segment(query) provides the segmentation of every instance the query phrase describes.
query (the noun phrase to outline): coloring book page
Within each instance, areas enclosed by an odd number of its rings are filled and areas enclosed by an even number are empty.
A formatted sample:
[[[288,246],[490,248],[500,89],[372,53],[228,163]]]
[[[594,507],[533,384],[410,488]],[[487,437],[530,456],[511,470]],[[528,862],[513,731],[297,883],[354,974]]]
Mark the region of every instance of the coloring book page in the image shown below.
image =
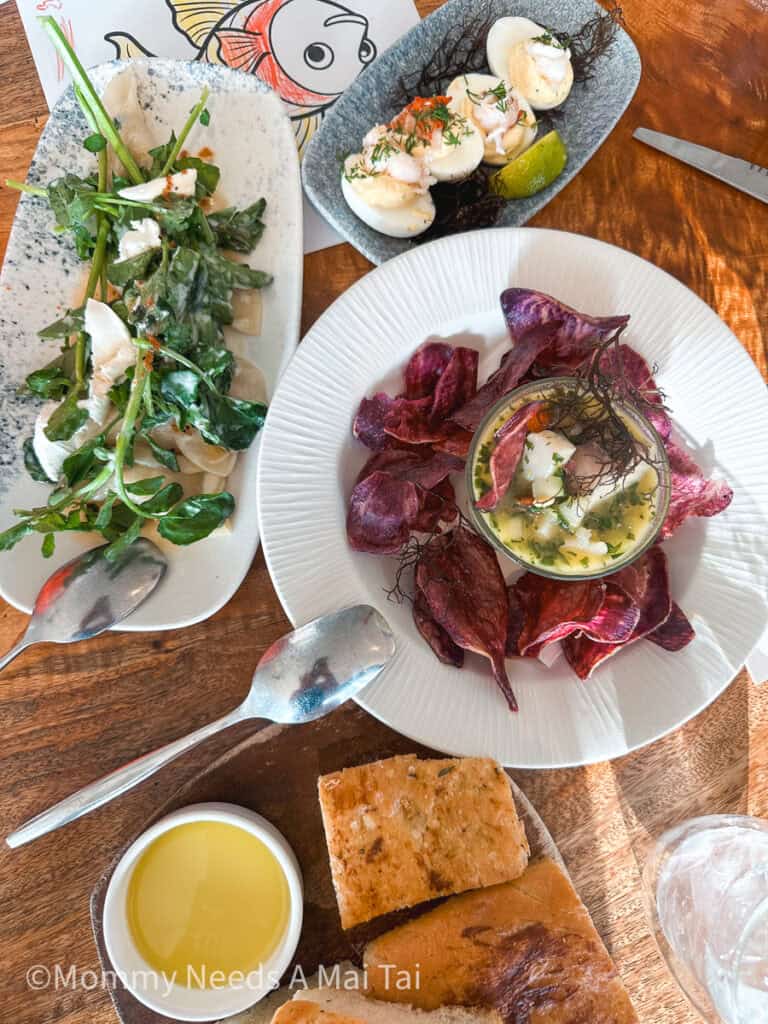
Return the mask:
[[[117,57],[163,56],[217,62],[260,77],[280,95],[294,124],[300,153],[329,109],[361,71],[419,20],[413,0],[348,0],[344,4],[327,0],[182,0],[16,0],[49,108],[70,82],[67,73],[35,19],[43,13],[55,16],[86,68]],[[311,252],[336,244],[342,240],[305,201],[305,252]]]

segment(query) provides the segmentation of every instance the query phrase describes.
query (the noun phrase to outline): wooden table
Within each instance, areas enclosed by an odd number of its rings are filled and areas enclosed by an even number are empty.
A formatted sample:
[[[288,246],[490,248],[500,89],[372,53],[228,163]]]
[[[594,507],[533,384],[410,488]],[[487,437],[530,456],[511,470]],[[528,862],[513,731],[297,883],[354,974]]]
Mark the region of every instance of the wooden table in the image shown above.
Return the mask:
[[[612,136],[582,172],[532,223],[593,235],[645,256],[689,285],[730,325],[765,375],[768,326],[767,210],[759,203],[630,140],[632,130],[641,123],[768,165],[768,5],[765,0],[624,0],[625,19],[642,55],[644,73],[637,95]],[[288,627],[260,554],[235,598],[211,620],[185,630],[160,634],[115,634],[69,648],[32,650],[12,665],[0,681],[3,733],[0,755],[0,828],[2,832],[113,767],[226,711],[243,695],[260,652]],[[768,814],[768,687],[756,689],[744,672],[705,713],[668,738],[611,764],[571,770],[515,773],[517,780],[544,817],[645,1021],[649,1024],[691,1024],[698,1019],[683,1000],[657,954],[642,909],[637,862],[646,839],[677,820],[702,811]],[[238,738],[228,734],[185,757],[129,796],[61,832],[15,852],[0,848],[0,1019],[17,1024],[52,1022],[106,1024],[114,1019],[109,998],[86,973],[76,989],[32,991],[24,976],[34,964],[73,966],[81,973],[98,967],[88,919],[88,897],[98,874],[137,825],[189,777]],[[0,176],[23,178],[47,113],[14,4],[0,7]],[[306,258],[303,327],[305,331],[333,299],[369,270],[369,264],[346,244]],[[8,648],[27,622],[24,615],[4,605],[0,609],[0,649]],[[17,194],[0,190],[0,249],[5,247]],[[422,14],[440,5],[436,0],[422,0]]]

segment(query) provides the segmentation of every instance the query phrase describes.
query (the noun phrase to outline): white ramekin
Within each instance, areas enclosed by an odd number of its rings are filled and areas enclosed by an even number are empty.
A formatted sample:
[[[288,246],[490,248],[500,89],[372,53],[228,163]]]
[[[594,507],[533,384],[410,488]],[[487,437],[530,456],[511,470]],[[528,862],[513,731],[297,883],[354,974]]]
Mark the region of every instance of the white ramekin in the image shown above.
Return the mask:
[[[300,871],[295,855],[285,839],[271,823],[253,811],[229,803],[201,803],[176,810],[157,822],[134,841],[121,858],[112,875],[106,893],[103,914],[103,930],[106,949],[114,970],[126,988],[135,998],[155,1012],[184,1021],[211,1021],[242,1012],[257,1002],[276,986],[277,980],[288,967],[298,944],[303,918],[303,889]],[[136,948],[129,930],[126,902],[128,886],[132,872],[140,855],[158,836],[179,825],[200,821],[213,821],[231,824],[249,832],[261,840],[277,858],[288,884],[290,903],[289,920],[286,932],[274,953],[262,966],[260,971],[245,982],[207,989],[197,989],[169,983],[149,966]]]

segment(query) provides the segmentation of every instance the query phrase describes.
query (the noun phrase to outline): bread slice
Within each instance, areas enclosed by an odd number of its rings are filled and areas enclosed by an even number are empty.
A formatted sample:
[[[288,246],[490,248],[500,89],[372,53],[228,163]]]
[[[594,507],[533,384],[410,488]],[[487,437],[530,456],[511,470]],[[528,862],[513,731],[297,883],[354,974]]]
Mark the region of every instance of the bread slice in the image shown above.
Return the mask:
[[[319,778],[319,797],[342,926],[346,929],[386,913],[436,898],[513,879],[525,869],[530,854],[524,828],[517,815],[508,778],[496,761],[484,758],[421,760],[414,755],[404,755],[328,774]]]
[[[272,1019],[272,1024],[502,1024],[493,1011],[471,1010],[459,1007],[444,1007],[432,1013],[367,998],[360,991],[329,988],[319,988],[298,992],[293,1000],[280,1008]]]
[[[364,1019],[340,1014],[328,1009],[323,1008],[313,1001],[307,1001],[303,999],[286,1002],[274,1015],[271,1024],[364,1024]]]
[[[539,1024],[637,1024],[638,1018],[613,963],[579,897],[562,869],[553,860],[543,859],[530,865],[523,875],[514,881],[454,897],[436,908],[369,943],[363,957],[368,980],[368,994],[378,999],[409,1004],[430,1011],[447,1003],[495,1008],[504,1022],[534,1021]],[[392,986],[392,977],[414,978],[413,985]]]

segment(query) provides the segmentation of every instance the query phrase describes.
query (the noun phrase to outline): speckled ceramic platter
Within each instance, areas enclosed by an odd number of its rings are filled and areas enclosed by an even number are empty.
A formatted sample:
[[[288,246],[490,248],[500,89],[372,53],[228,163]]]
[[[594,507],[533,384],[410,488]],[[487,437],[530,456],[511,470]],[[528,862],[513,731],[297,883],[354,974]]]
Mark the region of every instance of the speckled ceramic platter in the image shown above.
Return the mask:
[[[439,756],[365,716],[359,709],[350,709],[302,726],[265,726],[231,749],[183,787],[145,823],[137,822],[137,830],[144,831],[154,820],[184,805],[212,801],[225,801],[256,810],[276,826],[289,842],[299,862],[304,884],[304,918],[299,947],[283,978],[284,986],[294,979],[294,989],[282,988],[245,1013],[229,1020],[236,1024],[269,1024],[273,1012],[296,992],[302,975],[310,979],[321,964],[329,969],[337,962],[355,960],[365,943],[400,922],[421,912],[425,905],[381,917],[347,932],[342,931],[333,888],[317,794],[317,778],[322,774],[400,754],[416,754],[421,757]],[[532,859],[547,856],[566,868],[544,821],[511,777],[510,782],[518,814],[524,823]],[[139,1003],[118,980],[110,991],[121,1024],[168,1024],[169,1020]],[[91,919],[99,955],[106,972],[114,971],[104,944],[102,917],[105,892],[119,855],[100,878],[91,897]]]
[[[209,147],[222,172],[219,192],[229,204],[242,206],[262,196],[267,198],[266,230],[250,262],[274,275],[274,284],[264,291],[263,327],[260,337],[231,336],[229,346],[262,369],[270,396],[298,341],[302,278],[302,203],[298,161],[291,126],[279,99],[258,78],[215,65],[167,60],[144,60],[127,63],[115,61],[97,67],[90,72],[97,88],[115,93],[119,75],[133,75],[138,102],[124,102],[125,109],[111,109],[138,152],[166,141],[172,128],[180,129],[204,86],[210,87],[210,123],[203,138],[190,137],[190,144]],[[68,237],[52,233],[52,215],[43,200],[24,195],[19,205],[0,282],[0,530],[12,524],[11,508],[44,505],[50,488],[31,480],[24,470],[21,445],[31,434],[39,402],[17,392],[27,374],[57,354],[57,342],[41,342],[36,332],[63,314],[64,307],[79,304],[85,276]],[[133,630],[166,629],[187,625],[211,615],[231,597],[245,575],[259,543],[255,505],[257,442],[240,457],[228,485],[238,503],[229,531],[186,548],[169,547],[170,569],[161,587],[122,628]],[[67,172],[90,173],[95,158],[81,147],[88,128],[70,89],[55,106],[39,142],[28,180],[45,183]],[[58,542],[54,557],[47,562],[40,555],[40,536],[27,537],[11,551],[0,554],[0,596],[28,613],[40,586],[55,567],[101,540],[95,535],[64,534]]]
[[[398,640],[396,658],[358,698],[368,711],[421,743],[455,754],[486,754],[511,767],[540,768],[567,767],[619,757],[679,727],[719,695],[744,663],[768,623],[768,487],[763,448],[744,439],[759,436],[768,421],[768,394],[759,372],[737,339],[705,303],[674,278],[628,251],[579,235],[533,228],[503,228],[472,232],[426,244],[377,268],[336,300],[305,337],[275,396],[265,428],[259,465],[259,512],[264,553],[276,590],[291,621],[300,624],[335,608],[363,602],[376,606],[387,618]],[[498,297],[509,285],[541,290],[590,315],[631,314],[625,340],[659,371],[655,378],[666,397],[679,438],[708,475],[727,479],[735,493],[730,507],[713,519],[689,519],[663,546],[669,560],[672,594],[694,624],[696,639],[675,655],[642,641],[603,663],[586,683],[580,682],[562,657],[549,668],[532,658],[512,659],[507,668],[521,710],[511,714],[482,657],[468,654],[463,671],[441,664],[416,631],[410,603],[386,599],[397,569],[396,556],[377,557],[350,549],[345,530],[348,497],[369,453],[351,434],[351,425],[361,398],[379,391],[398,393],[406,361],[424,340],[445,341],[479,350],[479,380],[484,382],[510,344]],[[520,571],[505,558],[501,565],[508,579]],[[459,506],[466,493],[457,479]]]
[[[372,230],[352,213],[342,196],[340,158],[360,150],[361,139],[373,125],[388,122],[401,108],[399,83],[417,72],[458,24],[468,24],[487,14],[494,18],[513,15],[525,16],[547,27],[572,34],[603,10],[592,0],[450,0],[406,35],[365,70],[334,107],[306,149],[303,165],[304,188],[315,207],[352,245],[377,265],[419,244],[415,241],[393,239]],[[500,226],[522,226],[579,172],[612,130],[634,95],[642,71],[639,54],[628,34],[618,27],[612,47],[596,62],[591,79],[576,84],[565,104],[550,118],[568,147],[568,163],[562,175],[550,186],[531,198],[508,202],[498,222]]]

